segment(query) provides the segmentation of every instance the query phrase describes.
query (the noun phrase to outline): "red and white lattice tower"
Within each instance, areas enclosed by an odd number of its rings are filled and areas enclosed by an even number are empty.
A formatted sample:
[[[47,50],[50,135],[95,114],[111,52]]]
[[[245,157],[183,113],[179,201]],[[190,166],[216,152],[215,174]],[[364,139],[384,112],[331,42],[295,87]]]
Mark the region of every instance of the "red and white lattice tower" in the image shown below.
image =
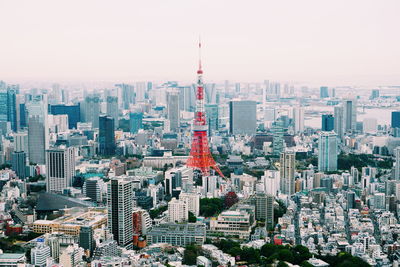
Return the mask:
[[[208,132],[208,127],[206,117],[204,105],[204,88],[202,76],[203,72],[201,62],[201,42],[199,42],[199,68],[197,72],[198,79],[197,79],[196,102],[196,107],[195,116],[193,124],[193,128],[192,143],[191,147],[190,156],[187,162],[187,166],[196,169],[200,170],[202,174],[206,176],[210,175],[210,168],[212,168],[222,177],[224,177],[221,171],[212,156],[209,148],[207,130]]]

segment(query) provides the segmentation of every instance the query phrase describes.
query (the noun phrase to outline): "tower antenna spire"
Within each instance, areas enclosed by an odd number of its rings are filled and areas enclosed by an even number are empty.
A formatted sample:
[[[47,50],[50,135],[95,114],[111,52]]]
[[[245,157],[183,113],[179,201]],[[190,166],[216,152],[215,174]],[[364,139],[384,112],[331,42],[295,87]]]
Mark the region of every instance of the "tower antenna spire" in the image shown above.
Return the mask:
[[[202,70],[201,57],[201,37],[199,34],[199,45],[198,43],[199,47],[199,70]]]

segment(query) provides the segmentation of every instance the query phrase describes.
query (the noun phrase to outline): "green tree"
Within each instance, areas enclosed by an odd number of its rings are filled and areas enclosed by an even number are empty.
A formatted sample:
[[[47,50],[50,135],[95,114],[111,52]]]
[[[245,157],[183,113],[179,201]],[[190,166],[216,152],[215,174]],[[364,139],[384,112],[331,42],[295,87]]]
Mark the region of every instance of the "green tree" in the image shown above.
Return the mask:
[[[199,256],[199,247],[195,245],[187,245],[185,248],[183,259],[183,262],[181,263],[188,265],[196,265],[197,256]]]
[[[189,210],[189,215],[188,222],[191,223],[195,223],[197,220],[196,216],[191,212]]]

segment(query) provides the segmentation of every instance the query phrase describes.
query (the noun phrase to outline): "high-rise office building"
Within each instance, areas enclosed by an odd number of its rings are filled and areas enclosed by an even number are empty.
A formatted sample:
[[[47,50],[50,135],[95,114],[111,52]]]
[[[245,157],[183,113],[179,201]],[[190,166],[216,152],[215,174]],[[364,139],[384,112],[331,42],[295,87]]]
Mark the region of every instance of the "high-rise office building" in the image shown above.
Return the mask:
[[[46,182],[47,186],[46,187],[48,192],[57,193],[62,193],[65,188],[72,186],[73,178],[75,174],[75,151],[74,147],[70,147],[64,148],[61,147],[59,148],[50,149],[46,151]]]
[[[400,145],[393,150],[393,153],[395,157],[394,174],[394,179],[398,181],[400,180]]]
[[[82,122],[88,122],[92,123],[92,128],[99,128],[99,124],[100,106],[100,97],[96,95],[89,95],[91,96],[86,96],[80,107],[81,114],[81,118]]]
[[[99,119],[99,153],[100,155],[111,156],[115,154],[116,145],[115,142],[114,124],[114,120],[112,117],[108,116],[100,116]]]
[[[321,86],[320,89],[320,98],[328,98],[329,96],[329,92],[328,87],[325,86]]]
[[[14,151],[12,154],[12,170],[15,171],[15,172],[20,179],[24,179],[26,176],[26,162],[27,158],[26,156],[26,152],[22,151]]]
[[[126,247],[131,247],[133,239],[133,219],[132,215],[133,209],[133,193],[132,182],[120,179],[112,179],[107,183],[108,189],[108,197],[107,201],[108,213],[108,227],[114,238],[118,243],[119,246]]]
[[[20,128],[26,128],[28,123],[28,113],[27,108],[25,103],[20,103],[19,106],[20,112],[19,116],[20,124]]]
[[[19,131],[20,125],[20,115],[18,94],[19,92],[19,87],[17,86],[9,86],[7,90],[7,105],[8,113],[7,111],[8,119],[8,120],[11,124],[11,129],[15,132]]]
[[[95,242],[93,236],[93,230],[92,226],[82,226],[80,227],[79,238],[79,246],[87,251],[90,251],[90,254],[92,254],[94,250],[95,246]]]
[[[229,118],[230,126],[230,133],[234,135],[238,134],[241,135],[255,135],[257,126],[256,113],[256,101],[229,101],[229,110],[230,114]]]
[[[27,104],[28,112],[28,146],[29,152],[28,154],[30,162],[38,164],[45,164],[46,161],[45,152],[49,147],[49,135],[48,118],[48,114],[47,95],[34,95],[31,99]]]
[[[143,127],[143,113],[141,112],[133,112],[129,114],[130,120],[130,133],[134,134],[138,133],[139,129],[142,129]]]
[[[170,122],[170,130],[173,132],[177,132],[180,126],[180,117],[179,96],[179,92],[175,91],[168,91],[167,94],[167,117]]]
[[[91,199],[91,201],[98,202],[102,202],[102,188],[104,184],[104,183],[102,179],[98,177],[92,177],[90,178],[85,180],[85,181],[82,188],[83,194],[87,197]]]
[[[68,117],[68,128],[71,129],[77,129],[77,123],[81,121],[80,106],[80,104],[74,105],[69,105],[62,104],[58,105],[50,105],[49,108],[49,113],[53,115],[67,115]]]
[[[357,101],[354,99],[349,99],[344,101],[343,102],[343,126],[344,132],[352,132],[356,130],[357,116]]]
[[[121,99],[120,103],[120,107],[121,107],[124,109],[129,109],[130,105],[131,104],[135,103],[135,96],[134,87],[133,85],[123,84],[116,84],[115,86],[117,87],[119,99]]]
[[[10,122],[11,129],[15,132],[18,131],[20,126],[19,103],[18,99],[19,87],[18,85],[7,85],[3,82],[0,86],[0,121]]]
[[[172,199],[168,204],[168,222],[175,222],[179,223],[188,221],[188,207],[186,203],[182,200],[174,198],[172,198]]]
[[[257,193],[255,196],[255,218],[260,221],[265,221],[267,229],[274,227],[274,202],[275,200],[273,195],[271,195],[263,193]]]
[[[283,150],[284,146],[284,141],[283,136],[284,138],[284,131],[283,122],[279,117],[272,125],[271,130],[273,138],[273,144],[272,142],[273,148],[272,154],[276,156],[279,156]]]
[[[391,127],[394,128],[400,128],[400,111],[393,111],[391,114]]]
[[[194,100],[195,94],[194,96],[193,88],[190,86],[180,86],[179,88],[178,86],[179,94],[179,104],[180,110],[189,111],[193,111],[195,99]]]
[[[14,142],[14,151],[18,152],[21,151],[28,153],[28,133],[26,132],[19,132],[13,134]]]
[[[334,129],[334,120],[335,120],[332,114],[326,114],[322,115],[322,123],[321,130],[324,131],[333,131]]]
[[[106,101],[106,114],[114,119],[114,126],[116,130],[118,127],[118,115],[119,111],[118,104],[118,97],[112,96],[107,96]]]
[[[295,152],[291,151],[286,151],[288,152],[282,152],[280,155],[280,179],[281,177],[280,187],[281,193],[288,195],[291,195],[295,193]]]
[[[145,100],[146,92],[146,87],[147,87],[145,82],[137,82],[136,85],[136,101],[139,102],[143,102]]]
[[[341,106],[335,106],[334,109],[334,130],[340,139],[343,137],[344,133],[343,120],[344,122],[343,115],[343,107]]]
[[[219,123],[218,106],[217,104],[206,104],[205,107],[206,117],[208,122],[209,130],[208,132],[210,136],[214,131],[217,131],[219,127]]]
[[[318,153],[318,171],[328,172],[337,170],[337,161],[338,157],[337,155],[338,151],[337,134],[334,132],[321,132],[319,136]]]
[[[298,107],[293,108],[293,118],[294,132],[296,133],[300,133],[304,131],[304,108],[300,106]]]

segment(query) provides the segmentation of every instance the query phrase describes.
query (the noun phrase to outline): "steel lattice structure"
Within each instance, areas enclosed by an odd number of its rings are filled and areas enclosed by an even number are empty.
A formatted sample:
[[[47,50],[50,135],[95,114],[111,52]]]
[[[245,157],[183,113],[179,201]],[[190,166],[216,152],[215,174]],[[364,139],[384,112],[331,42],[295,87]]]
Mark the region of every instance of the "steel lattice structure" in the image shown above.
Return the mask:
[[[212,156],[209,148],[208,137],[207,133],[208,129],[204,105],[204,87],[202,75],[203,75],[200,52],[201,50],[201,42],[199,42],[199,68],[197,72],[197,76],[196,103],[196,107],[195,116],[193,124],[193,129],[192,142],[191,147],[190,156],[187,162],[187,166],[195,169],[199,169],[202,173],[202,174],[207,176],[210,175],[210,169],[213,168],[221,177],[225,177],[224,176],[219,168],[216,163]]]

